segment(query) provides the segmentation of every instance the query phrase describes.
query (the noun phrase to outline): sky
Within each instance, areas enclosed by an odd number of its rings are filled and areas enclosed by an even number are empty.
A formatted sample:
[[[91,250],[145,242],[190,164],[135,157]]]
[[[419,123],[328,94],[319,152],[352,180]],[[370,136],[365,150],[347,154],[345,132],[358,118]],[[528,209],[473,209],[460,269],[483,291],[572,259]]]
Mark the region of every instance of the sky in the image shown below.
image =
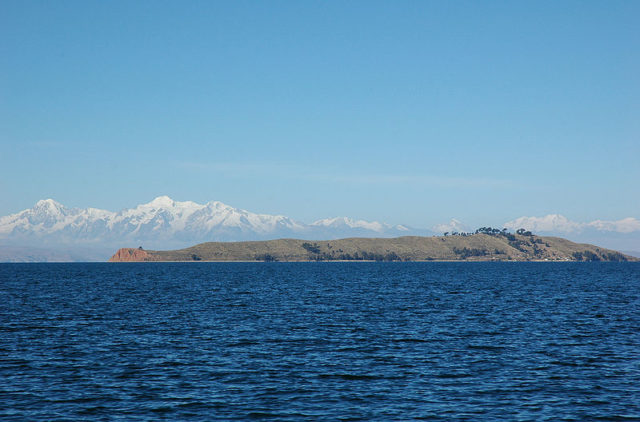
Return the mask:
[[[0,1],[0,8],[0,216],[31,207],[39,199],[52,198],[70,207],[93,207],[118,211],[163,195],[202,203],[215,200],[255,212],[287,215],[304,222],[341,215],[425,228],[456,218],[473,227],[501,224],[516,217],[561,214],[578,221],[615,220],[640,215],[640,1],[445,2],[441,1],[234,1],[222,2],[204,1]]]

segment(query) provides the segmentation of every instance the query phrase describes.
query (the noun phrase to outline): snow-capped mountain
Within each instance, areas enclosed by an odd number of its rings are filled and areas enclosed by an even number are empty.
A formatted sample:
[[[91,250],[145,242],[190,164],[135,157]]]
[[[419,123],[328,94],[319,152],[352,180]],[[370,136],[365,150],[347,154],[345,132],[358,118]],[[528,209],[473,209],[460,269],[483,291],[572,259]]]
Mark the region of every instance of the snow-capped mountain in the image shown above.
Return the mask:
[[[420,235],[422,231],[411,229],[402,225],[393,226],[388,224],[375,221],[371,222],[363,220],[357,220],[346,217],[334,217],[336,218],[323,219],[313,222],[309,226],[313,231],[326,234],[327,238],[343,237],[343,233],[353,236],[378,236],[382,237],[393,236]]]
[[[597,244],[601,246],[613,249],[629,251],[633,254],[638,254],[640,250],[640,219],[633,217],[624,218],[617,220],[596,220],[585,222],[572,220],[560,214],[550,214],[543,216],[524,216],[504,223],[504,227],[513,230],[520,228],[530,230],[536,234],[566,237],[573,241]]]
[[[439,234],[447,233],[460,232],[466,232],[470,230],[469,227],[464,224],[460,221],[454,218],[452,218],[449,223],[440,224],[433,226],[432,229],[435,232]]]
[[[384,223],[355,220],[345,217],[320,220],[310,224],[301,223],[282,215],[257,214],[214,201],[203,204],[187,201],[175,201],[166,196],[161,196],[148,203],[117,212],[90,208],[82,209],[66,207],[51,199],[38,201],[33,208],[0,218],[0,241],[16,244],[87,245],[95,244],[113,246],[142,245],[146,248],[173,248],[193,245],[200,242],[213,241],[257,240],[287,237],[302,237],[308,239],[325,239],[354,236],[371,236],[384,237],[425,233],[402,226],[392,226]]]
[[[629,217],[614,221],[602,220],[596,220],[589,222],[579,222],[573,221],[562,215],[558,214],[550,214],[542,217],[530,217],[524,216],[505,223],[504,226],[508,228],[520,227],[537,232],[549,232],[572,233],[593,230],[604,232],[630,233],[640,231],[640,220],[633,217]]]

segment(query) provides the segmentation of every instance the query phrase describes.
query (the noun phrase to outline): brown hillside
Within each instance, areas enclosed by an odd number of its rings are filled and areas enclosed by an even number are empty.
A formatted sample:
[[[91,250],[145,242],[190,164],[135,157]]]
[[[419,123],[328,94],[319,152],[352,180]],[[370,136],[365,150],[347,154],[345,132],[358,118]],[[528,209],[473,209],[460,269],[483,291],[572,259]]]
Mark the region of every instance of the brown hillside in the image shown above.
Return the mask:
[[[283,239],[264,241],[234,242],[209,242],[178,250],[162,251],[153,251],[125,248],[119,250],[109,261],[114,262],[177,261],[351,261],[355,260],[388,261],[429,261],[433,260],[452,261],[635,261],[639,259],[610,250],[587,244],[578,244],[558,237],[541,237],[533,235],[490,234],[475,234],[463,236],[422,237],[376,238],[352,238],[324,241],[310,241],[295,239]]]

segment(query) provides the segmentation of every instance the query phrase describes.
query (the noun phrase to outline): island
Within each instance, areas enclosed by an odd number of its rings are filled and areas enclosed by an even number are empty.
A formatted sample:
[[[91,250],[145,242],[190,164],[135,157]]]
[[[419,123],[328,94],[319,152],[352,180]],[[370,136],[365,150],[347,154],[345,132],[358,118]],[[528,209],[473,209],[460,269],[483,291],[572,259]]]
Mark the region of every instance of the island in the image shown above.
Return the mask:
[[[456,233],[430,237],[410,236],[391,238],[352,238],[318,241],[295,239],[283,239],[259,241],[225,242],[208,242],[177,250],[160,251],[137,248],[121,248],[110,258],[108,262],[199,262],[208,261],[227,262],[238,261],[291,262],[314,261],[640,261],[640,259],[612,250],[588,244],[580,244],[558,237],[538,236],[522,229],[514,233],[486,227],[471,233]]]

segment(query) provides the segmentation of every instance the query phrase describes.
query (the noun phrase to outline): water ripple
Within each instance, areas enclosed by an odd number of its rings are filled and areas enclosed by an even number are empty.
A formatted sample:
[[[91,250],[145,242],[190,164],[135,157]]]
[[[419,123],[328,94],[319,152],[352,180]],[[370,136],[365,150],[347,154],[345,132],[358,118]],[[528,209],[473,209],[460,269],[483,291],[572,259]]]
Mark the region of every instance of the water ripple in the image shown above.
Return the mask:
[[[215,420],[640,420],[640,368],[638,361],[640,334],[640,265],[633,263],[317,263],[200,263],[196,264],[0,264],[0,420]]]

